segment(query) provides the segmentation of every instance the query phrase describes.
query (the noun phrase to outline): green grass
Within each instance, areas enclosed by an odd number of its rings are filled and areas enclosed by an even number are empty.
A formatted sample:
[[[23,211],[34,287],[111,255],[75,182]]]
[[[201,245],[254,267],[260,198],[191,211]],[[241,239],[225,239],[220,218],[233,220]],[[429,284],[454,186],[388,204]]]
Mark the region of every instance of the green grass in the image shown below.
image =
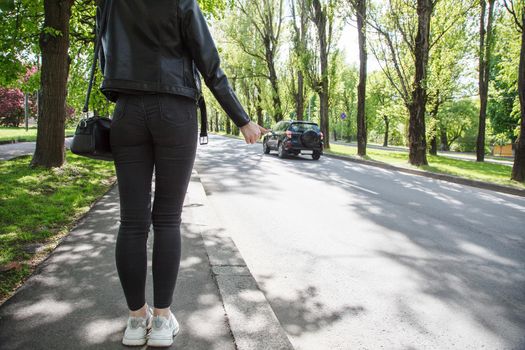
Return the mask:
[[[428,166],[415,167],[408,163],[408,152],[398,152],[382,150],[367,149],[367,154],[363,159],[373,160],[398,166],[423,170],[436,173],[440,173],[458,176],[470,179],[483,181],[525,189],[525,184],[510,180],[512,168],[510,166],[485,162],[480,163],[473,161],[463,160],[442,156],[434,156],[427,153]],[[336,144],[331,144],[330,150],[325,150],[325,153],[330,153],[348,156],[357,157],[357,148],[353,146],[349,146]]]
[[[25,127],[0,127],[0,141],[14,141],[18,142],[29,141],[36,141],[37,130],[36,126],[32,126],[34,127],[29,127],[26,132]],[[66,128],[65,130],[66,136],[73,136],[76,128]]]
[[[98,161],[75,155],[67,151],[67,161],[62,167],[49,169],[28,167],[32,156],[23,156],[7,161],[0,161],[0,301],[6,297],[31,273],[35,266],[35,261],[42,258],[55,247],[61,237],[68,233],[78,219],[89,210],[91,204],[109,189],[115,178],[113,162]],[[23,249],[30,244],[42,245],[42,249],[35,254],[30,253]],[[17,266],[8,270],[7,266]]]

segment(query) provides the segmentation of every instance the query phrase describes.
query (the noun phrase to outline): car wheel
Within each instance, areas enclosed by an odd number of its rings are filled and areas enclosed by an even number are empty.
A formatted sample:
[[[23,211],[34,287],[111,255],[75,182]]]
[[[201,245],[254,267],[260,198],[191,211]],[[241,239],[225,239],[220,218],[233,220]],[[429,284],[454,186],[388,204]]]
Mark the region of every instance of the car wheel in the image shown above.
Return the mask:
[[[312,154],[312,158],[315,160],[316,160],[320,159],[321,153],[319,152],[314,151]]]
[[[264,142],[263,143],[263,150],[264,154],[269,154],[270,152],[270,148],[268,146],[266,141]]]
[[[284,149],[284,143],[280,142],[282,143],[279,143],[278,148],[278,154],[279,158],[286,158],[286,151]]]

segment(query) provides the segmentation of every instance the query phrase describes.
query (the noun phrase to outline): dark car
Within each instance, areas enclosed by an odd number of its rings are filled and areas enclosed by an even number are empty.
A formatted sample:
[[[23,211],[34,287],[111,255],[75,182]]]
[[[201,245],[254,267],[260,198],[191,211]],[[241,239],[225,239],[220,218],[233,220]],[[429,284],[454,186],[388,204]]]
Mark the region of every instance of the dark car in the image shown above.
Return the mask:
[[[264,154],[269,154],[271,150],[277,150],[280,158],[283,158],[289,155],[310,154],[314,160],[318,160],[323,152],[323,134],[316,123],[308,121],[283,120],[277,123],[269,132],[265,134],[262,141]]]

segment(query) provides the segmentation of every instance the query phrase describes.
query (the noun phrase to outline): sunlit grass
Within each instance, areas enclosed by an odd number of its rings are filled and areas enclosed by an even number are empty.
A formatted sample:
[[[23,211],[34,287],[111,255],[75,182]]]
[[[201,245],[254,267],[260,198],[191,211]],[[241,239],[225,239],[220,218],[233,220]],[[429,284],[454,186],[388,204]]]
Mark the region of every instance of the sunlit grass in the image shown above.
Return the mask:
[[[29,244],[48,245],[67,233],[78,219],[88,210],[93,202],[106,192],[115,179],[114,166],[112,162],[98,161],[75,155],[67,150],[67,161],[62,167],[53,169],[33,168],[28,167],[32,156],[23,156],[7,161],[0,161],[0,268],[0,300],[4,297],[31,272],[31,264],[32,254],[23,249]],[[7,270],[7,266],[14,264],[18,267]]]

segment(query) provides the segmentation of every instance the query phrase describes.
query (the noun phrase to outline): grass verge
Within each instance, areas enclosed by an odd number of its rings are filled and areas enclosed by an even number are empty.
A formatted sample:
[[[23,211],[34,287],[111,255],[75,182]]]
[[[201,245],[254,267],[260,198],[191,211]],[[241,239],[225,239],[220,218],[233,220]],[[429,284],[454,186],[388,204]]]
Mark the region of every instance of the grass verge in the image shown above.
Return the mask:
[[[66,163],[62,167],[49,169],[28,167],[32,156],[22,156],[6,161],[0,161],[0,304],[9,297],[33,271],[38,264],[47,257],[60,241],[74,226],[79,219],[90,209],[91,205],[109,189],[116,179],[113,163],[95,160],[75,155],[67,151]]]
[[[0,142],[17,142],[36,141],[37,130],[36,126],[32,126],[34,127],[29,127],[27,132],[24,127],[17,127],[19,128],[11,127],[0,127]],[[65,128],[65,137],[73,136],[76,128]]]
[[[442,156],[436,156],[427,154],[427,159],[430,165],[418,167],[408,164],[408,153],[401,152],[367,149],[367,155],[363,158],[370,160],[381,162],[407,168],[423,170],[435,173],[447,174],[475,180],[487,182],[514,187],[516,188],[525,189],[525,184],[510,180],[512,168],[506,165],[497,164],[486,162],[478,162],[458,159]],[[330,150],[325,150],[324,153],[329,153],[359,158],[356,147],[337,144],[331,144]]]

